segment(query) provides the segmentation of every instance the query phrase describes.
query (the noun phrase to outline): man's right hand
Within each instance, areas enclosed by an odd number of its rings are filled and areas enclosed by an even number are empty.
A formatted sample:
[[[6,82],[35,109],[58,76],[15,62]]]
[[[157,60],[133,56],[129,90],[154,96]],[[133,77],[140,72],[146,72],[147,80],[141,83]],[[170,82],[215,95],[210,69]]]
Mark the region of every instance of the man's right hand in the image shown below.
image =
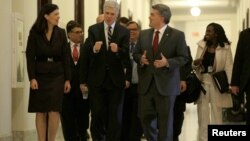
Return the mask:
[[[149,62],[146,56],[146,49],[141,57],[140,63],[143,65],[146,64],[144,65],[149,65]]]
[[[97,41],[96,43],[95,41],[94,49],[94,53],[98,53],[100,50],[102,46],[103,42],[101,41]]]

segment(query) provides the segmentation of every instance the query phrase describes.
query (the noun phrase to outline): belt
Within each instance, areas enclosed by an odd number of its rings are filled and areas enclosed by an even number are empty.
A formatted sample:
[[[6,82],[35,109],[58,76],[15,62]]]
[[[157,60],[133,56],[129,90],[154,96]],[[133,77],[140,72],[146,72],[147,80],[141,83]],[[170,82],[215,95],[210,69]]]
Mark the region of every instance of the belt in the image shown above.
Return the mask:
[[[37,57],[36,60],[38,62],[59,62],[62,60],[58,57]]]

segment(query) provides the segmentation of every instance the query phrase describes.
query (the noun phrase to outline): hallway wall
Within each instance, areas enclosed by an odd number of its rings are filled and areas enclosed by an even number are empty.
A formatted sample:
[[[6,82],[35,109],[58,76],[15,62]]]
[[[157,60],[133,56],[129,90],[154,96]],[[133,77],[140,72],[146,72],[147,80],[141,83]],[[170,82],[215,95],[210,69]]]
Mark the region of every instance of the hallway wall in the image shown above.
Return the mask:
[[[11,34],[10,30],[11,22],[11,5],[12,1],[10,1],[0,0],[0,10],[1,8],[0,17],[1,21],[0,23],[1,35],[2,33],[0,40],[0,62],[1,66],[0,73],[0,140],[11,141],[11,130],[12,132],[11,123],[11,72]]]

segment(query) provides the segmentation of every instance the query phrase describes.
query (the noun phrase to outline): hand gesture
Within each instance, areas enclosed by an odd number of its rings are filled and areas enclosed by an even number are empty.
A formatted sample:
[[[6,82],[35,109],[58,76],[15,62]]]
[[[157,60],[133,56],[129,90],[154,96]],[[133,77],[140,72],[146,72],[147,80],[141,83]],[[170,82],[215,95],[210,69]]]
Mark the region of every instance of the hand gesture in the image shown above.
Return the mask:
[[[149,62],[146,56],[146,52],[147,54],[146,49],[141,57],[141,60],[140,61],[142,65],[146,64],[144,65],[149,65]]]
[[[161,53],[161,59],[159,60],[155,60],[154,63],[155,68],[160,68],[168,66],[168,61],[166,57]]]
[[[118,47],[116,43],[110,43],[110,47],[111,51],[115,53],[118,52]]]
[[[97,41],[96,43],[95,41],[94,50],[97,54],[100,50],[102,46],[103,42],[101,41]]]

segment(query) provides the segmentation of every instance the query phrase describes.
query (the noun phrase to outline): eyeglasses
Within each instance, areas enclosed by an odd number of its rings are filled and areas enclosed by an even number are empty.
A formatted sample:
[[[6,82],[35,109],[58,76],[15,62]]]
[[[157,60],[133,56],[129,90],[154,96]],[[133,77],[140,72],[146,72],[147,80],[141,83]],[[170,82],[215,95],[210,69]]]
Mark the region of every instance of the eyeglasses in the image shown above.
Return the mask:
[[[71,31],[72,33],[79,34],[83,34],[83,31]]]
[[[135,28],[132,28],[127,30],[133,31],[137,31],[139,29]]]

